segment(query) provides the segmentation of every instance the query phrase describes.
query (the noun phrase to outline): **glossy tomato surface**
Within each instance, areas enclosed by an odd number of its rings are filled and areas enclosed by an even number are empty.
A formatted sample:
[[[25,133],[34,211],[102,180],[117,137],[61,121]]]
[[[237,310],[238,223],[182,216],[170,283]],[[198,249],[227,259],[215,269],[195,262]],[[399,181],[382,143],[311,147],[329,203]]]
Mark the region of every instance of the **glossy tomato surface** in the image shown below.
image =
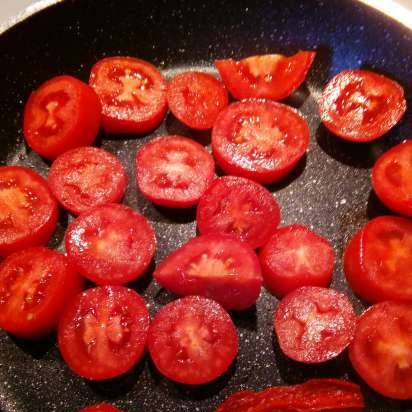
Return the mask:
[[[100,403],[102,404],[99,404],[91,406],[84,408],[77,412],[122,412],[121,410],[109,404],[105,403]]]

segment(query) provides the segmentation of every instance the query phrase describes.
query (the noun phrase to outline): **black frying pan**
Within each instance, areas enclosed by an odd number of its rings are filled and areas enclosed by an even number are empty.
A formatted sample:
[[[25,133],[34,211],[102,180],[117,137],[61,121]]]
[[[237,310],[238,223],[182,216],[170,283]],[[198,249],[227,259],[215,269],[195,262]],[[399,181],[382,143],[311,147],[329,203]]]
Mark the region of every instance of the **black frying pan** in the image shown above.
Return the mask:
[[[338,256],[332,286],[347,292],[359,313],[365,307],[349,290],[343,278],[340,256],[348,237],[368,219],[387,212],[370,190],[369,170],[379,154],[404,138],[412,137],[411,109],[397,127],[377,142],[357,145],[344,142],[330,135],[319,123],[316,100],[320,91],[330,77],[345,68],[366,67],[386,74],[403,84],[411,108],[412,46],[412,32],[381,14],[354,1],[330,0],[241,1],[213,0],[202,2],[183,0],[68,0],[31,16],[0,36],[0,164],[23,164],[33,167],[46,176],[48,164],[24,146],[21,128],[23,106],[31,90],[50,77],[60,74],[72,74],[86,81],[92,64],[105,55],[130,55],[149,60],[170,75],[173,71],[198,67],[211,70],[213,59],[235,56],[239,58],[258,53],[281,52],[290,54],[300,49],[314,49],[319,52],[305,85],[287,101],[302,111],[310,126],[312,139],[309,151],[293,173],[280,183],[271,186],[282,208],[282,223],[303,222],[333,242]],[[87,382],[71,373],[61,359],[53,337],[37,342],[21,340],[0,332],[0,408],[1,412],[71,412],[105,399],[126,411],[188,411],[211,412],[230,393],[246,388],[261,389],[271,385],[298,383],[312,377],[333,377],[348,378],[361,383],[370,411],[412,411],[412,403],[391,401],[379,396],[363,384],[351,368],[345,353],[337,359],[318,366],[304,366],[285,358],[274,341],[272,333],[272,312],[278,302],[264,290],[255,308],[233,315],[240,336],[240,351],[235,363],[226,374],[213,384],[196,387],[177,385],[159,375],[147,357],[127,375],[115,380],[101,383]],[[157,263],[173,249],[195,234],[194,211],[176,212],[153,206],[138,194],[134,182],[133,160],[136,149],[154,136],[170,133],[178,133],[206,140],[209,135],[193,133],[169,115],[162,125],[150,136],[100,136],[97,143],[117,154],[128,169],[130,183],[124,202],[144,213],[154,225],[158,240]],[[149,273],[132,286],[146,297],[153,315],[159,307],[174,298],[152,281]],[[58,231],[50,246],[60,248],[64,230],[70,217],[62,213]]]

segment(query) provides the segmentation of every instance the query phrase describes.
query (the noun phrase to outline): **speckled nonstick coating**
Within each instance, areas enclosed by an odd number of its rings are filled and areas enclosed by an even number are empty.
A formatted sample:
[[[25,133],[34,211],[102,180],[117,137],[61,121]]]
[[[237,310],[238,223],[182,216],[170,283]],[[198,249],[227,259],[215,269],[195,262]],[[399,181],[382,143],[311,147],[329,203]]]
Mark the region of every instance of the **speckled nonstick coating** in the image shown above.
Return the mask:
[[[286,102],[300,109],[311,129],[311,144],[306,156],[291,175],[270,187],[281,205],[283,225],[295,222],[306,224],[333,242],[337,256],[332,286],[348,293],[359,313],[364,306],[348,288],[341,270],[342,250],[350,235],[371,217],[388,212],[371,192],[370,169],[378,155],[404,138],[412,137],[411,108],[402,122],[383,138],[374,143],[357,145],[342,141],[329,134],[319,123],[316,101],[321,90],[331,76],[346,68],[367,67],[386,74],[403,84],[411,107],[412,33],[379,13],[349,0],[207,1],[69,0],[34,15],[0,36],[0,159],[2,164],[20,164],[32,166],[46,177],[49,165],[24,146],[21,127],[23,106],[31,90],[50,77],[60,74],[71,74],[87,81],[90,68],[101,57],[115,55],[132,55],[151,61],[169,76],[176,71],[197,68],[214,71],[211,64],[215,58],[242,57],[254,54],[279,52],[292,53],[300,49],[316,49],[318,53],[306,83]],[[237,360],[225,375],[212,384],[196,387],[177,385],[158,375],[148,356],[127,375],[113,381],[98,383],[88,382],[72,374],[60,358],[54,337],[35,342],[21,340],[0,332],[0,411],[5,412],[71,412],[102,400],[111,401],[126,412],[141,411],[210,412],[232,392],[247,388],[260,389],[273,385],[297,383],[311,377],[333,377],[348,378],[361,383],[367,402],[367,411],[412,411],[412,403],[391,401],[378,395],[364,385],[350,366],[345,353],[336,360],[317,366],[304,366],[284,358],[273,338],[272,315],[278,301],[263,290],[256,307],[232,316],[239,330],[240,348]],[[136,149],[156,135],[180,133],[208,143],[209,133],[194,133],[183,126],[169,114],[160,127],[148,136],[100,136],[97,144],[118,155],[127,169],[130,182],[124,202],[142,212],[153,224],[159,241],[156,262],[195,234],[195,210],[175,211],[157,207],[142,198],[136,189],[133,168]],[[132,286],[146,297],[152,314],[173,297],[151,280],[150,272]],[[50,245],[60,249],[64,229],[71,218],[62,212],[59,228]]]

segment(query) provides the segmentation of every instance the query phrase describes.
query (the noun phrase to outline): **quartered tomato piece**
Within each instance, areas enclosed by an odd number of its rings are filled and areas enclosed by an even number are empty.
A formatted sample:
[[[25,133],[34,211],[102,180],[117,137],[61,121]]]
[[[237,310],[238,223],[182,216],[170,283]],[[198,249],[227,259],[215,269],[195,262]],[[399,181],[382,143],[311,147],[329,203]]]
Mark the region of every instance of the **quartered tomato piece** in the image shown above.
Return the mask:
[[[64,153],[55,160],[52,165],[49,172],[48,181],[50,187],[54,195],[64,208],[77,215],[82,213],[94,207],[105,204],[119,202],[122,198],[124,194],[127,182],[125,171],[122,165],[116,156],[102,149],[91,147],[84,147],[74,149]]]
[[[359,231],[353,237],[348,244],[344,256],[344,271],[349,284],[354,291],[367,301],[371,303],[388,300],[412,302],[412,278],[411,274],[412,262],[412,221],[404,218],[391,216],[382,216],[371,220]]]
[[[346,140],[357,142],[365,142],[375,140],[387,132],[399,122],[406,110],[406,102],[403,89],[398,83],[382,75],[364,70],[346,70],[335,76],[328,84],[322,94],[319,104],[320,115],[323,123],[331,132]]]
[[[122,412],[121,410],[109,404],[105,403],[101,403],[101,404],[91,406],[84,408],[77,412]]]
[[[200,72],[184,72],[173,77],[169,83],[167,89],[167,101],[170,109],[174,116],[182,122],[191,128],[199,130],[210,129],[213,125],[219,112],[228,105],[228,94],[223,84],[211,75]]]
[[[102,127],[108,133],[145,133],[156,127],[163,119],[167,111],[166,92],[166,81],[156,67],[146,61],[130,57],[119,57],[106,58],[99,61],[92,68],[89,82],[99,97],[102,105]]]
[[[353,338],[356,322],[356,315],[348,298],[342,293],[328,288],[308,286],[297,289],[287,295],[281,301],[274,314],[274,326],[280,347],[286,356],[303,363],[321,363],[336,357],[349,345]]]
[[[216,60],[215,64],[224,83],[234,97],[239,100],[247,98],[264,98],[274,100],[279,100],[288,96],[303,83],[317,53],[306,51],[300,51],[289,57],[278,54],[259,55],[253,56],[237,61],[232,59]]]
[[[353,341],[349,348],[349,358],[354,368],[366,383],[379,393],[390,398],[405,400],[412,399],[412,308],[410,304],[387,301],[376,304],[367,309],[359,318]]]
[[[82,278],[77,274],[65,256],[59,253],[43,247],[32,247],[10,255],[0,264],[0,327],[11,333],[23,337],[38,337],[46,335],[52,331],[57,325],[59,317],[65,306],[71,299],[82,290]]]
[[[16,251],[32,246],[42,245],[46,244],[55,230],[58,217],[58,206],[49,189],[45,180],[30,168],[15,166],[4,166],[0,168],[0,256],[5,256]]]
[[[249,243],[252,248],[260,247],[267,241],[280,222],[280,209],[272,194],[262,186],[251,180],[240,177],[230,176],[224,176],[215,180],[200,199],[197,210],[197,223],[199,230],[202,234],[213,233],[219,233],[233,235]]]
[[[282,296],[301,286],[321,286],[326,287],[331,282],[334,264],[334,251],[332,246],[328,240],[320,236],[305,226],[296,224],[277,229],[269,240],[262,248],[259,256],[263,274],[264,283],[270,292],[277,296]]]
[[[412,216],[412,176],[410,172],[412,169],[412,141],[404,141],[404,142],[392,148],[381,156],[374,165],[372,172],[372,185],[375,192],[381,201],[389,208],[394,211],[407,216]]]
[[[153,275],[157,282],[167,289],[179,295],[199,295],[211,298],[217,301],[227,309],[234,310],[246,309],[254,304],[259,296],[262,283],[262,278],[258,259],[253,250],[244,242],[238,240],[232,236],[216,234],[210,234],[197,237],[192,239],[165,258],[157,267]]]
[[[101,109],[98,97],[90,86],[71,76],[59,76],[51,79],[40,86],[36,91],[32,93],[25,107],[24,120],[24,135],[28,145],[36,152],[49,159],[53,159],[67,150],[77,147],[90,145],[94,140],[100,127]]]
[[[133,280],[143,274],[152,260],[156,245],[155,237],[152,227],[146,218],[127,206],[116,204],[110,204],[98,207],[81,215],[70,224],[67,230],[65,238],[66,250],[70,259],[80,273],[97,284],[124,284]]]
[[[214,162],[212,157],[202,145],[188,138],[181,136],[173,135],[160,137],[146,143],[136,154],[136,177],[138,186],[143,195],[156,204],[163,206],[178,208],[190,207],[198,203],[199,199],[213,180],[214,176]]]
[[[106,286],[89,289],[79,295],[71,303],[64,312],[59,323],[58,336],[59,349],[64,360],[73,371],[82,377],[92,380],[102,380],[116,377],[128,371],[140,360],[144,353],[150,319],[146,305],[142,297],[132,290],[121,286]]]
[[[213,128],[212,137],[212,143],[213,153],[218,164],[227,173],[242,176],[263,183],[270,183],[278,180],[285,176],[293,169],[304,154],[308,146],[310,132],[305,120],[298,111],[290,107],[276,102],[261,100],[248,100],[234,103],[220,113]]]
[[[221,376],[230,366],[237,354],[238,348],[238,341],[235,327],[228,313],[215,301],[198,296],[192,296],[176,300],[162,307],[157,313],[149,329],[148,348],[152,359],[158,370],[169,379],[183,384],[202,384],[207,383]]]

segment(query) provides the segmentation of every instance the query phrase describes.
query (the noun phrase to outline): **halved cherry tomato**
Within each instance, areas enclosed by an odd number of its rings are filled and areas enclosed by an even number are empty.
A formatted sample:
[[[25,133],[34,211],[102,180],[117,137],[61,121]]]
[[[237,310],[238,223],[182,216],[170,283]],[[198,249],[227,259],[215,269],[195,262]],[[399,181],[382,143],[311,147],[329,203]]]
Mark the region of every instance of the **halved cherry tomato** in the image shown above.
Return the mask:
[[[152,227],[145,217],[125,205],[111,204],[97,207],[81,215],[70,224],[67,230],[65,238],[66,249],[69,257],[79,272],[87,278],[100,285],[111,284],[124,284],[133,280],[143,274],[152,260],[156,246],[155,236]]]
[[[5,256],[16,251],[32,246],[42,245],[46,244],[55,230],[58,218],[58,205],[51,193],[45,180],[39,175],[29,168],[17,166],[4,166],[0,168],[0,256]]]
[[[174,116],[191,128],[199,130],[210,129],[213,125],[219,112],[228,105],[228,94],[223,84],[211,75],[206,73],[198,72],[184,72],[173,77],[169,83],[167,89],[167,101],[170,109]]]
[[[239,100],[247,98],[264,98],[274,100],[279,100],[288,96],[303,83],[317,53],[306,51],[300,51],[289,57],[278,54],[259,55],[253,56],[237,61],[232,59],[216,60],[215,64],[223,81],[233,96]]]
[[[58,338],[59,348],[63,358],[71,369],[80,376],[92,380],[102,380],[116,377],[128,371],[140,360],[144,353],[150,320],[145,301],[133,290],[119,286],[106,286],[89,289],[77,296],[65,310],[60,321],[58,331]]]
[[[32,93],[26,105],[24,115],[24,136],[29,146],[40,155],[53,160],[59,155],[72,148],[90,145],[94,140],[100,127],[101,115],[101,108],[98,97],[90,86],[71,76],[59,76],[51,79],[40,86],[36,91]]]
[[[319,104],[320,115],[323,123],[330,131],[344,139],[355,142],[365,142],[375,140],[387,132],[399,122],[406,110],[406,102],[403,89],[398,83],[384,76],[373,72],[362,70],[345,70],[334,77],[327,85],[322,94]]]
[[[116,156],[102,149],[91,147],[81,147],[66,152],[57,158],[53,163],[50,169],[48,179],[49,186],[57,199],[64,207],[72,213],[78,215],[92,208],[103,204],[119,202],[124,194],[127,182],[125,171],[122,165]]]
[[[81,278],[70,264],[69,260],[62,254],[43,247],[33,247],[9,255],[0,265],[0,327],[13,334],[24,337],[38,337],[47,335],[56,327],[61,313],[68,302],[82,290],[83,284]]]
[[[231,236],[218,234],[207,234],[192,239],[165,258],[157,267],[153,275],[157,282],[174,293],[181,295],[199,295],[211,298],[217,301],[227,309],[234,310],[243,310],[253,305],[259,297],[262,282],[262,278],[258,258],[249,245]]]
[[[293,169],[304,154],[308,146],[310,133],[306,122],[297,110],[285,105],[270,101],[252,99],[231,104],[219,114],[212,131],[212,143],[213,153],[218,164],[227,173],[242,176],[263,183],[270,183],[278,180],[285,176]]]
[[[326,287],[331,282],[334,264],[334,249],[328,240],[320,236],[305,226],[297,224],[278,228],[269,240],[262,248],[259,256],[263,274],[264,284],[270,292],[277,296],[282,296],[301,286],[317,286]]]
[[[149,329],[148,348],[152,359],[158,370],[169,379],[186,384],[202,384],[207,383],[221,376],[230,366],[237,354],[238,344],[236,329],[228,313],[215,301],[199,296],[191,296],[176,300],[162,307],[157,313]]]
[[[356,293],[368,302],[373,303],[386,300],[403,301],[412,302],[412,278],[411,274],[412,262],[412,221],[404,218],[391,216],[381,216],[371,220],[360,230],[355,234],[348,244],[344,256],[344,271],[349,284]]]
[[[396,399],[412,399],[412,308],[410,304],[387,301],[371,306],[359,318],[353,341],[349,348],[349,358],[354,368],[366,383],[382,395]]]
[[[91,406],[84,408],[77,412],[122,412],[121,410],[109,404],[105,403],[101,403],[101,404]]]
[[[188,138],[181,136],[173,135],[160,137],[146,143],[136,154],[136,177],[138,186],[143,195],[156,204],[163,206],[178,208],[190,207],[198,203],[199,199],[213,180],[214,176],[214,162],[212,157],[202,145]]]
[[[407,216],[412,216],[412,177],[410,172],[412,168],[412,141],[404,141],[404,142],[392,148],[381,156],[374,165],[372,172],[372,187],[379,198],[389,209]]]
[[[166,92],[166,81],[156,67],[146,61],[130,57],[119,57],[106,58],[99,61],[92,68],[89,82],[99,97],[102,107],[102,127],[108,133],[145,133],[155,128],[163,119],[167,111]]]
[[[230,176],[225,176],[217,179],[211,184],[200,200],[197,209],[197,223],[200,233],[204,234],[211,233],[219,233],[233,235],[249,243],[252,248],[256,248],[265,244],[280,222],[280,209],[273,195],[266,189],[254,181],[240,177]]]
[[[303,363],[321,363],[336,357],[349,345],[353,338],[356,322],[356,315],[349,299],[342,293],[329,288],[306,286],[295,290],[284,297],[279,304],[274,315],[274,326],[280,347],[286,356]]]

